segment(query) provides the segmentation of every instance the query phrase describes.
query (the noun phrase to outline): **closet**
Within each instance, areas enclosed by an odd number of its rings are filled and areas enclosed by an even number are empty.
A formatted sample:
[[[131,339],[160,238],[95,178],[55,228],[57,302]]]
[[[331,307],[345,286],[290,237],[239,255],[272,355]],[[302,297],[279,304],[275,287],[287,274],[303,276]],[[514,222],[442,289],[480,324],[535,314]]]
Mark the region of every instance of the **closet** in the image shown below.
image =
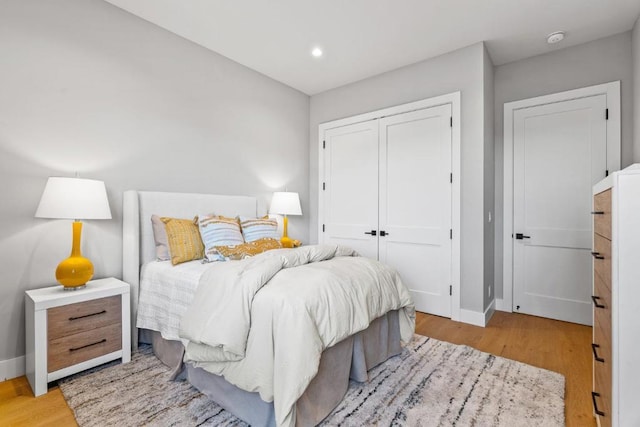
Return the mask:
[[[452,180],[452,103],[444,104],[380,117],[353,123],[340,122],[338,126],[325,125],[320,134],[322,147],[320,155],[320,220],[319,239],[321,243],[335,243],[352,247],[362,255],[379,260],[396,268],[411,291],[417,310],[451,318],[452,264]]]

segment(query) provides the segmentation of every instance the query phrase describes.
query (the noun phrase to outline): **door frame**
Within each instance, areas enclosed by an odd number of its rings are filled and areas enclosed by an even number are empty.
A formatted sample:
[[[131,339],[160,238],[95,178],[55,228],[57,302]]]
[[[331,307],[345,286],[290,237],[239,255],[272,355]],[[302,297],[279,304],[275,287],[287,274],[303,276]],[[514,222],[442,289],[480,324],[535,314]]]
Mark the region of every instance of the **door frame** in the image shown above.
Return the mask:
[[[606,133],[607,137],[607,169],[610,173],[620,169],[621,159],[621,136],[620,81],[611,82],[572,90],[510,102],[504,104],[504,141],[503,226],[503,299],[496,299],[496,309],[501,311],[512,312],[513,308],[513,214],[514,207],[513,188],[513,155],[514,149],[513,120],[515,111],[527,108],[599,95],[605,95],[608,112],[608,116]]]
[[[324,180],[324,167],[323,144],[325,131],[330,129],[385,117],[438,106],[447,104],[451,104],[452,118],[452,172],[453,176],[452,191],[452,227],[453,231],[452,248],[452,273],[451,320],[460,321],[460,304],[461,300],[460,285],[461,272],[460,267],[460,243],[461,217],[460,213],[461,199],[461,181],[460,177],[461,165],[461,96],[459,91],[418,101],[386,108],[320,124],[318,128],[318,156],[319,160],[318,181],[319,185],[318,198],[318,235],[320,240],[323,235],[322,226],[324,222],[324,208],[322,184]]]

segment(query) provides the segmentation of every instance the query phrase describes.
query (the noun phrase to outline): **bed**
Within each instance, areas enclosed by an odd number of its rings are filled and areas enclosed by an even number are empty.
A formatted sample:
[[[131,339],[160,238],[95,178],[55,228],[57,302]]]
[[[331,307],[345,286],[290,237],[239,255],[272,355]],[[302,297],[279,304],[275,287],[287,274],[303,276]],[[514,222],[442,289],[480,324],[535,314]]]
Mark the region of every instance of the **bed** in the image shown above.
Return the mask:
[[[179,331],[181,319],[186,323],[193,314],[189,309],[197,305],[202,296],[197,296],[199,279],[217,268],[226,268],[194,261],[177,266],[155,261],[155,247],[150,217],[154,214],[188,219],[199,213],[214,212],[220,215],[257,217],[257,200],[251,197],[180,193],[126,191],[124,195],[123,214],[123,279],[131,285],[131,298],[132,324],[132,344],[135,350],[139,342],[152,344],[156,355],[175,370],[175,375],[183,377],[221,406],[251,425],[316,425],[336,407],[346,392],[350,378],[361,382],[367,380],[368,370],[401,351],[401,334],[407,335],[408,323],[412,329],[416,314],[413,306],[406,301],[376,317],[365,327],[322,349],[315,375],[310,378],[290,409],[283,409],[277,405],[280,398],[274,398],[256,385],[240,388],[236,384],[243,383],[230,372],[216,368],[216,363],[190,359],[192,342],[181,337]],[[267,374],[277,376],[283,368],[276,366]],[[297,362],[291,354],[285,363]],[[266,294],[265,290],[255,296]],[[242,359],[251,359],[248,354]],[[310,246],[307,251],[316,250]]]

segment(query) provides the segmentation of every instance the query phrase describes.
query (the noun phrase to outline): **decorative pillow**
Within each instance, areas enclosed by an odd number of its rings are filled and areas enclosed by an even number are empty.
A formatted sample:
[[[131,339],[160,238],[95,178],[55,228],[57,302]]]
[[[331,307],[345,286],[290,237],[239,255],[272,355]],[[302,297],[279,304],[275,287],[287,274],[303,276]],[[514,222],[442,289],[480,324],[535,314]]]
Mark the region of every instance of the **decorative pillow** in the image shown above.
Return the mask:
[[[151,218],[152,226],[154,237],[156,252],[156,256],[157,260],[161,261],[165,261],[170,260],[169,250],[167,236],[165,229],[165,224],[158,215],[152,215]]]
[[[274,249],[278,249],[283,248],[278,240],[271,238],[263,238],[254,241],[232,246],[216,246],[207,254],[219,261],[227,260],[240,260]]]
[[[205,247],[205,255],[209,261],[215,261],[219,260],[218,254],[213,254],[212,252],[216,246],[234,246],[244,243],[243,236],[241,231],[239,222],[237,218],[231,218],[210,214],[199,216],[199,231]]]
[[[276,219],[271,219],[267,216],[260,218],[254,218],[240,217],[240,223],[245,242],[251,242],[265,238],[270,238],[278,240],[280,237],[277,230],[278,225]]]
[[[165,225],[165,229],[169,246],[169,250],[171,261],[173,265],[193,260],[202,259],[204,255],[204,247],[197,224],[198,220],[196,216],[193,220],[162,217],[161,220]]]

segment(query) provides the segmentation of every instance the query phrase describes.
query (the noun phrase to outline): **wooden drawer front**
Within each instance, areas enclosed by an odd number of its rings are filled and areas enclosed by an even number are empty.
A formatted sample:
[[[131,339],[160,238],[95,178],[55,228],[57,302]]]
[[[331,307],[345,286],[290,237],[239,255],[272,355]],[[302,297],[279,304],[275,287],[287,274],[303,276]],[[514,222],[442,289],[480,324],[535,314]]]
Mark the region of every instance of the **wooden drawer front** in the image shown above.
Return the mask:
[[[611,302],[611,291],[608,285],[600,278],[598,274],[594,274],[594,296],[596,297],[594,303],[594,317],[598,316],[604,311],[606,311],[608,316],[610,316]],[[597,302],[598,306],[595,305]]]
[[[611,241],[595,233],[594,238],[594,251],[593,262],[595,273],[604,281],[609,289],[611,286],[611,279],[612,275],[611,264]]]
[[[122,348],[121,324],[117,323],[90,330],[73,335],[61,337],[57,339],[48,341],[48,372],[50,373],[79,363],[88,360],[123,349]]]
[[[593,353],[594,363],[597,365],[605,364],[610,365],[612,356],[611,347],[611,320],[610,311],[606,310],[599,310],[595,312],[595,316],[593,330],[593,343],[599,347],[594,348],[594,355]],[[599,358],[604,359],[604,362],[596,361],[596,353]]]
[[[121,295],[114,296],[52,308],[47,311],[47,332],[49,341],[66,336],[116,323],[121,321]]]
[[[594,212],[603,212],[603,214],[594,213],[594,229],[596,233],[611,240],[611,188],[594,196]]]
[[[598,410],[604,413],[604,415],[598,415],[601,427],[607,427],[611,426],[611,409],[612,407],[611,396],[612,378],[610,365],[598,363],[594,365],[594,391],[600,395],[593,397]],[[596,407],[594,407],[594,412],[595,414]]]

